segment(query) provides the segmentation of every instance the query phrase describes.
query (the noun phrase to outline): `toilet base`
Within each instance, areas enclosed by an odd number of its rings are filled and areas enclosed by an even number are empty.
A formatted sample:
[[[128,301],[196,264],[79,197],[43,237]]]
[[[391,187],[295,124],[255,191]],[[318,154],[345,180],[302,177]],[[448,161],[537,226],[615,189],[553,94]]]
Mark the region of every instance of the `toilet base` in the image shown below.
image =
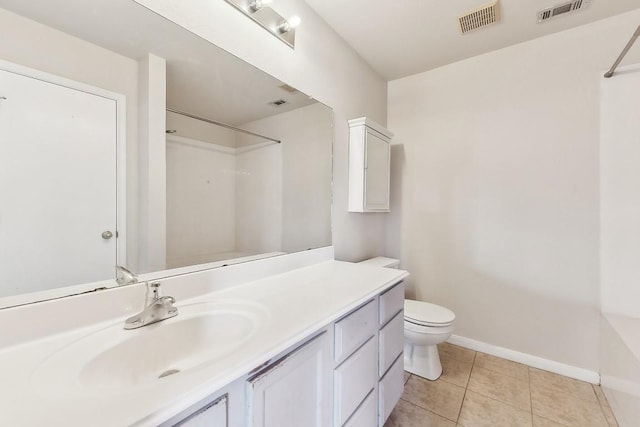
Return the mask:
[[[415,345],[405,344],[404,353],[404,370],[429,380],[436,380],[442,375],[442,366],[436,344],[428,345]]]

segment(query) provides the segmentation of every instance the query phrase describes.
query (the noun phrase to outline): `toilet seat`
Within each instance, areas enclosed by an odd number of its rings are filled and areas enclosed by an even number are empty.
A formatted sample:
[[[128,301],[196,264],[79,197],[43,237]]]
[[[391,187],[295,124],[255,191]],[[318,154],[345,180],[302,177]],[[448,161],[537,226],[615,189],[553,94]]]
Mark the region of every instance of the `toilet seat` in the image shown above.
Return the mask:
[[[405,299],[404,306],[404,320],[413,324],[422,326],[441,327],[449,326],[453,324],[455,320],[455,314],[450,310],[444,307],[434,304],[421,301],[409,300]]]

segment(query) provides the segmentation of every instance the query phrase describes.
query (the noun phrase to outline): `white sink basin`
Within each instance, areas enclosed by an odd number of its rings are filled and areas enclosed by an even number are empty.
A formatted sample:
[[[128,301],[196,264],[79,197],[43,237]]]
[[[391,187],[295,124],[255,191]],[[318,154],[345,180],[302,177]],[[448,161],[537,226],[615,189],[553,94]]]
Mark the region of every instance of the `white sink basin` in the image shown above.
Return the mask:
[[[236,349],[255,335],[268,318],[268,312],[260,305],[241,302],[215,302],[178,306],[179,316],[134,330],[124,330],[122,321],[87,335],[52,354],[37,367],[32,376],[32,385],[42,392],[50,388],[88,391],[92,389],[99,391],[129,389],[148,384],[153,384],[226,358],[232,357]]]

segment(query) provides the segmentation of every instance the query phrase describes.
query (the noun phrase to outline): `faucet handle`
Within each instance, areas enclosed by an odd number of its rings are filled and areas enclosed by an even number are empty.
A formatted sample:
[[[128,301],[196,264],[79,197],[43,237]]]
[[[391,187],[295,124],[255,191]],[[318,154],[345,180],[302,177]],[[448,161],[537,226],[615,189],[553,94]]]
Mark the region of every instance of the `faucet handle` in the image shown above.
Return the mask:
[[[149,291],[150,289],[152,300],[156,300],[160,298],[160,289],[161,283],[159,282],[150,282],[148,285]]]

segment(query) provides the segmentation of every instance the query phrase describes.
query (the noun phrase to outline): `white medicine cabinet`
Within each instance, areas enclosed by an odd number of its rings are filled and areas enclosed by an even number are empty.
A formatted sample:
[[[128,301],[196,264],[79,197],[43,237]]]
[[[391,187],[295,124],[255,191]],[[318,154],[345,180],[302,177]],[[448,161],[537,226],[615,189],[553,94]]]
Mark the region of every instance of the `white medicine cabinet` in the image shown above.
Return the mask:
[[[350,137],[349,142],[349,191],[348,212],[389,212],[390,162],[390,144],[393,134],[385,128],[367,117],[349,120]]]

